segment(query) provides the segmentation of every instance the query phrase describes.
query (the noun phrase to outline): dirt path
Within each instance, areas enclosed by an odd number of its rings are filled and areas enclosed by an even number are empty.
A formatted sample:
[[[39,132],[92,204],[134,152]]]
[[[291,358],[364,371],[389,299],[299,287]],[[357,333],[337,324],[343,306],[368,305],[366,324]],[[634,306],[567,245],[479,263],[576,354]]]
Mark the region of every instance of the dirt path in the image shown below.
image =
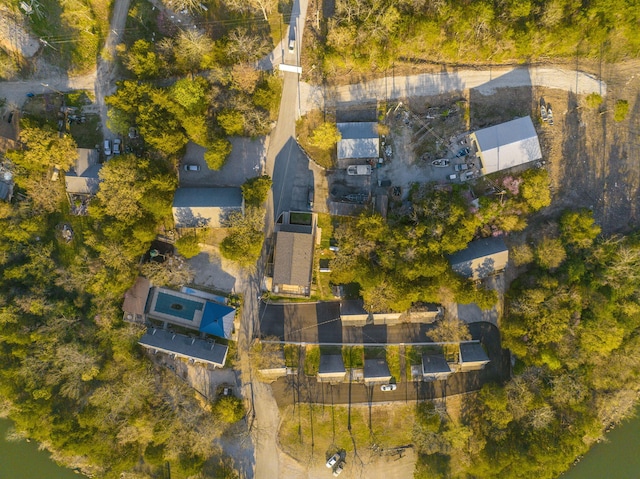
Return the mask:
[[[474,89],[484,95],[490,95],[500,88],[513,87],[546,87],[586,94],[594,92],[606,95],[607,85],[590,74],[578,71],[552,67],[532,67],[528,68],[499,68],[483,70],[462,70],[440,73],[393,77],[387,77],[357,84],[339,86],[323,92],[322,87],[301,83],[302,109],[304,113],[313,109],[323,109],[324,105],[370,103],[382,99],[394,100],[422,96],[433,96],[455,91]]]

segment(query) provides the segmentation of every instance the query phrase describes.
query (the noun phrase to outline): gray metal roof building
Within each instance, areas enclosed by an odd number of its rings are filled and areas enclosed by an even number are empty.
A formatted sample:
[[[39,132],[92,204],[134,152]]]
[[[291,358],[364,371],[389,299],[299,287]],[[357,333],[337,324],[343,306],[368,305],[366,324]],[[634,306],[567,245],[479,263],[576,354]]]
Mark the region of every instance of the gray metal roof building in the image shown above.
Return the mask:
[[[65,183],[66,191],[71,194],[82,195],[93,195],[97,193],[100,181],[99,176],[99,172],[103,166],[98,161],[99,157],[98,153],[95,149],[77,148],[78,157],[75,167],[65,174]]]
[[[273,278],[273,292],[309,295],[312,277],[312,273],[314,246],[314,228],[300,225],[283,225],[275,235],[275,244]]]
[[[391,376],[389,368],[386,359],[365,359],[364,364],[364,378],[365,382],[388,382],[391,380]]]
[[[375,158],[379,158],[379,139],[376,122],[350,122],[346,123],[337,123],[337,127],[341,134],[341,139],[337,145],[337,156],[338,160],[345,159],[354,159]]]
[[[244,212],[244,200],[240,188],[226,187],[222,188],[178,188],[175,193],[172,209],[176,228],[192,228],[209,227],[216,228],[223,227],[224,222],[230,213],[237,211]]]
[[[460,355],[460,364],[463,371],[482,369],[490,360],[485,351],[481,343],[463,343],[459,345]]]
[[[228,349],[226,345],[219,344],[212,341],[194,338],[164,330],[153,328],[149,328],[145,334],[139,339],[139,344],[146,348],[156,352],[158,351],[199,362],[222,368],[226,360]]]
[[[471,139],[475,141],[482,164],[482,173],[488,174],[540,159],[542,155],[540,144],[531,117],[527,116],[477,131],[470,134]]]
[[[470,242],[466,249],[452,254],[449,259],[452,269],[458,273],[468,278],[475,280],[479,280],[504,270],[508,262],[508,249],[501,237],[491,237]]]
[[[449,365],[442,354],[424,354],[422,357],[422,368],[423,378],[426,380],[439,380],[446,379],[452,372]]]
[[[333,355],[321,355],[319,366],[318,375],[321,380],[343,380],[345,376],[346,371],[342,355],[340,354]]]

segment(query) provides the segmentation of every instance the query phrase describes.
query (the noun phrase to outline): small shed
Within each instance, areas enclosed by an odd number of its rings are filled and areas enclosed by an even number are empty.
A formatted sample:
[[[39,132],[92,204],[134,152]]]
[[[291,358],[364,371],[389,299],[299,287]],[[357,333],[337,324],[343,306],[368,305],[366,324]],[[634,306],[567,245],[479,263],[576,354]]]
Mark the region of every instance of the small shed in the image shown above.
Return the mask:
[[[460,358],[459,362],[461,371],[465,372],[479,370],[483,369],[490,361],[490,360],[481,343],[477,342],[472,343],[464,343],[460,344]]]
[[[365,359],[364,364],[364,379],[365,383],[389,383],[392,377],[386,360],[384,359]]]
[[[379,139],[376,122],[347,122],[345,123],[337,123],[337,127],[341,134],[341,139],[337,145],[337,160],[350,159],[377,159],[379,156]]]
[[[446,380],[453,372],[451,369],[444,356],[440,354],[424,354],[422,357],[422,369],[423,381]]]
[[[320,381],[335,382],[340,382],[345,379],[346,371],[342,355],[338,354],[333,355],[321,355],[318,373],[318,378]]]

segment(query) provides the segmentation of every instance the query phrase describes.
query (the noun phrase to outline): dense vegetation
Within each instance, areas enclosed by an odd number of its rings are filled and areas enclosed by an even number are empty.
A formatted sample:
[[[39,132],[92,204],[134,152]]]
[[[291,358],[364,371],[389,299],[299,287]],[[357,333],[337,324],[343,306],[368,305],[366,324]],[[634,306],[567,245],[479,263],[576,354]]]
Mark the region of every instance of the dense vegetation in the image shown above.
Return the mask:
[[[48,202],[38,197],[38,185],[48,186],[48,192],[62,187],[63,182],[50,180],[53,163],[65,168],[75,160],[75,145],[46,126],[25,121],[21,137],[27,148],[8,154],[16,166],[16,187],[28,199],[12,204],[0,202],[0,356],[3,366],[0,372],[0,392],[3,413],[8,413],[19,431],[57,451],[59,459],[105,478],[120,477],[121,472],[138,469],[140,477],[150,477],[155,468],[164,467],[167,460],[176,476],[195,474],[217,452],[212,442],[225,428],[201,406],[193,391],[169,373],[152,367],[135,344],[142,331],[124,324],[120,308],[123,294],[135,278],[139,256],[146,252],[160,222],[171,215],[170,204],[176,180],[170,164],[158,156],[139,158],[132,155],[116,156],[101,168],[101,190],[89,206],[89,216],[77,217],[66,215],[69,207],[61,193]],[[64,225],[72,227],[74,237],[69,241],[60,233]],[[238,418],[238,409],[235,403],[227,419]],[[169,284],[178,278],[155,273]]]
[[[631,0],[577,2],[573,0],[446,0],[440,1],[412,0],[336,0],[333,15],[327,19],[321,31],[309,29],[317,35],[310,50],[311,62],[323,66],[324,73],[339,82],[345,72],[367,73],[371,71],[384,72],[395,64],[423,62],[457,64],[545,61],[550,58],[571,59],[579,56],[597,58],[602,54],[609,62],[640,55],[640,36],[637,31],[640,12],[636,2]]]
[[[430,185],[414,186],[410,194],[410,207],[403,204],[391,210],[387,221],[376,215],[365,215],[355,221],[342,223],[334,233],[340,249],[332,263],[332,281],[337,284],[359,283],[367,309],[374,311],[406,311],[411,304],[419,301],[440,302],[453,299],[462,303],[476,302],[483,307],[490,308],[497,298],[493,292],[475,286],[451,270],[445,255],[464,249],[474,237],[482,237],[525,229],[527,214],[550,204],[547,171],[534,169],[526,172],[520,177],[507,176],[498,180],[503,189],[501,195],[480,197],[478,207],[470,203],[467,188],[458,186],[448,190],[437,189]]]
[[[640,365],[640,344],[637,333],[640,322],[640,299],[637,293],[640,283],[640,240],[636,234],[628,237],[597,238],[600,231],[588,211],[564,213],[555,234],[566,254],[566,258],[550,269],[536,262],[514,283],[508,294],[507,311],[502,327],[504,343],[518,359],[513,378],[504,385],[485,385],[477,396],[469,400],[461,423],[457,424],[442,419],[432,411],[424,417],[416,429],[415,440],[423,452],[416,477],[539,478],[555,478],[594,442],[607,426],[618,421],[632,410],[639,389]]]

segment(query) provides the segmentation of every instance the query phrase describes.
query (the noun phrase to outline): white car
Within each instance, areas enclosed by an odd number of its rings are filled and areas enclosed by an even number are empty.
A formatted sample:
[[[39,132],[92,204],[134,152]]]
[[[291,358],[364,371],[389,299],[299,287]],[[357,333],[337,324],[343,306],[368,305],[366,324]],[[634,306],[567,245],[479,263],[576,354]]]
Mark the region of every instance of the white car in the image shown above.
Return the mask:
[[[110,156],[112,154],[111,147],[111,141],[107,139],[108,140],[104,140],[104,145],[103,143],[105,157],[106,156]]]
[[[335,453],[326,463],[326,467],[328,468],[332,468],[340,459],[341,457],[339,453]]]
[[[115,155],[119,155],[121,152],[121,139],[118,138],[113,140],[113,154]]]
[[[344,468],[344,462],[340,462],[336,467],[333,472],[333,476],[335,477],[339,476],[342,472]]]
[[[394,391],[397,389],[397,385],[395,384],[387,384],[381,386],[381,391],[385,392],[390,391]]]

